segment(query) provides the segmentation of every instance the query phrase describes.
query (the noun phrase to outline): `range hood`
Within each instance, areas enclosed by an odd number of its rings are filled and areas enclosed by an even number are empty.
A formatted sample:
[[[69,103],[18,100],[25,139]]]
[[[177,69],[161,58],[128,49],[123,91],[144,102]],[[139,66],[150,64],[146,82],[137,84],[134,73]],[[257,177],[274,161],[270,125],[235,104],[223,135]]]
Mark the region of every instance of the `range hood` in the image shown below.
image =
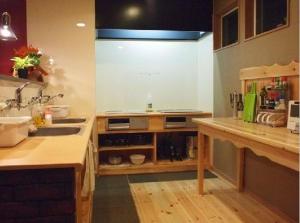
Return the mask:
[[[97,38],[110,39],[146,39],[189,40],[195,40],[201,38],[205,32],[212,32],[212,18],[213,0],[121,0],[96,0],[96,22]]]

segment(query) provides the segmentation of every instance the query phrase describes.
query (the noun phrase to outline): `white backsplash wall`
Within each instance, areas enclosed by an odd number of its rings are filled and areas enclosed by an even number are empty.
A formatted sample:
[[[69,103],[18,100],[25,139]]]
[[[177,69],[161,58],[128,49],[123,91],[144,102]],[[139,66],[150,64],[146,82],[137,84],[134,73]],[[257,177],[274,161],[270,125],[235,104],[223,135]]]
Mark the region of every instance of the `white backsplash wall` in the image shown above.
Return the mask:
[[[15,97],[15,91],[16,87],[14,87],[2,86],[2,83],[0,81],[0,102],[4,102],[8,99],[14,99]],[[2,112],[0,110],[0,116],[17,116],[30,115],[30,110],[27,108],[23,109],[22,108],[19,112],[17,109],[4,110],[6,111]],[[22,97],[24,105],[25,104],[32,98],[30,97],[36,96],[38,92],[38,89],[36,88],[24,88],[22,92]]]
[[[198,42],[198,86],[197,84],[198,90],[198,107],[200,110],[207,111],[213,111],[213,36],[214,35],[210,34],[204,37],[199,41]]]
[[[201,52],[199,42],[193,41],[139,41],[123,40],[119,41],[115,40],[97,40],[95,44],[96,48],[96,106],[98,112],[110,110],[145,110],[147,103],[151,101],[154,109],[183,108],[201,109],[202,110],[211,111],[212,95],[199,95],[199,83],[208,87],[212,88],[212,82],[201,83],[202,75],[208,75],[212,77],[212,73],[203,72],[199,72],[199,61],[198,53]],[[212,57],[207,57],[205,64],[212,67]],[[207,47],[203,47],[203,55],[207,55],[207,51],[212,50]],[[199,97],[206,97],[205,101]],[[198,104],[203,102],[202,107]]]

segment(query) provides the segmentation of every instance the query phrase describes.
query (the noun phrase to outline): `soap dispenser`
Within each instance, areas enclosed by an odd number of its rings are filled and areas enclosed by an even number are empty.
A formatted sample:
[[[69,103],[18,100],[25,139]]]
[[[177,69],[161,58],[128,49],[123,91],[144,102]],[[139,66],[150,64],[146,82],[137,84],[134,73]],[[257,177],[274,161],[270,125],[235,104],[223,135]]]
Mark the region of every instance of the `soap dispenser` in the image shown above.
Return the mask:
[[[147,98],[147,105],[146,112],[153,112],[153,109],[152,96],[150,93],[148,93]]]

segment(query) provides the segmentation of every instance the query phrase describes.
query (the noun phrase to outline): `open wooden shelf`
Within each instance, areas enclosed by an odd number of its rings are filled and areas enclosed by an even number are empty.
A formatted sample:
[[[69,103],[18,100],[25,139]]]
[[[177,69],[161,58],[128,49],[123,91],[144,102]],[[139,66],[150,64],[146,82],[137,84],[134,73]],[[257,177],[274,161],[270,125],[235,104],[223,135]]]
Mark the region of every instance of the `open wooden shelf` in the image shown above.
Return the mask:
[[[128,162],[124,162],[124,163],[118,165],[104,164],[99,165],[99,167],[98,171],[99,175],[118,175],[126,173],[127,174],[133,174],[144,173],[146,169],[150,169],[154,167],[154,163],[152,162],[146,162],[143,164],[139,165],[135,165]]]
[[[18,87],[27,82],[30,82],[30,85],[28,85],[28,88],[35,88],[46,87],[47,85],[48,84],[44,82],[40,82],[27,79],[19,78],[8,75],[6,75],[0,74],[0,81],[2,86],[14,87]]]
[[[165,129],[149,130],[122,130],[118,131],[114,130],[115,131],[98,131],[98,134],[103,134],[101,135],[110,134],[114,134],[131,133],[156,133],[173,132],[196,132],[199,130],[196,128],[173,128],[175,129],[170,128],[169,129]]]
[[[156,112],[154,116],[153,113],[146,113],[141,116],[146,116],[148,123],[148,129],[142,129],[114,130],[107,130],[107,123],[109,118],[126,117],[136,117],[134,115],[123,113],[111,116],[103,115],[99,114],[97,118],[98,152],[98,159],[99,163],[97,175],[111,175],[134,174],[169,172],[175,172],[197,170],[197,159],[188,159],[181,161],[160,160],[159,158],[161,154],[164,144],[164,139],[173,141],[172,143],[177,144],[178,147],[187,149],[187,140],[183,137],[197,137],[198,130],[197,126],[192,124],[192,118],[206,118],[211,117],[211,113],[204,112],[195,114],[188,113],[172,113],[174,114]],[[169,116],[185,116],[188,124],[186,127],[180,128],[165,128],[166,118]],[[146,163],[141,165],[134,165],[130,164],[129,156],[134,153],[138,153],[146,155]],[[104,146],[108,144],[105,139],[115,140],[122,137],[126,139],[128,133],[128,140],[129,146]],[[120,165],[110,165],[108,162],[108,158],[113,155],[116,155],[124,157],[124,163]],[[145,135],[146,140],[143,141],[144,145],[134,145],[138,143],[134,141],[134,134],[138,134]],[[164,156],[169,158],[168,150],[166,150]],[[198,147],[198,143],[195,139],[195,145],[192,147]]]
[[[151,162],[147,162],[143,164],[139,165],[134,165],[127,162],[122,164],[118,165],[103,164],[99,165],[98,174],[101,175],[112,175],[129,174],[150,173],[168,172],[187,171],[196,170],[197,168],[197,160],[187,159],[186,160],[180,161],[174,161],[172,162],[168,160],[164,160],[158,161],[155,163]]]
[[[105,147],[101,147],[97,150],[99,150],[99,152],[112,151],[118,151],[135,150],[142,150],[149,149],[153,150],[154,149],[154,145],[150,145],[152,144],[148,145],[139,145],[123,146],[117,146]]]

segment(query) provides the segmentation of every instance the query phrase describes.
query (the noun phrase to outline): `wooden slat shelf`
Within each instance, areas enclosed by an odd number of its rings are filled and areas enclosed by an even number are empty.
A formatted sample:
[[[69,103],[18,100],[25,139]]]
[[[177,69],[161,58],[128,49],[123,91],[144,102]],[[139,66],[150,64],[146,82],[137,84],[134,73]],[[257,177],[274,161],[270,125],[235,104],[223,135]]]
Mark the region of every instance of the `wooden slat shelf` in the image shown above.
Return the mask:
[[[99,150],[99,152],[112,151],[117,151],[134,150],[141,150],[150,149],[154,149],[154,145],[136,145],[132,146],[119,146],[105,147],[101,147],[97,150]]]
[[[157,163],[159,165],[173,165],[171,166],[175,165],[179,166],[184,165],[197,165],[197,160],[195,159],[187,159],[180,161],[174,160],[173,162],[169,160],[158,160]]]
[[[141,165],[133,165],[129,163],[124,163],[119,165],[115,165],[105,164],[99,165],[98,174],[101,175],[117,175],[126,173],[127,174],[149,173],[167,172],[188,171],[192,170],[196,170],[197,166],[197,160],[186,159],[188,160],[178,161],[174,161],[172,162],[168,160],[164,160],[158,161],[154,164],[153,162],[147,162]]]

